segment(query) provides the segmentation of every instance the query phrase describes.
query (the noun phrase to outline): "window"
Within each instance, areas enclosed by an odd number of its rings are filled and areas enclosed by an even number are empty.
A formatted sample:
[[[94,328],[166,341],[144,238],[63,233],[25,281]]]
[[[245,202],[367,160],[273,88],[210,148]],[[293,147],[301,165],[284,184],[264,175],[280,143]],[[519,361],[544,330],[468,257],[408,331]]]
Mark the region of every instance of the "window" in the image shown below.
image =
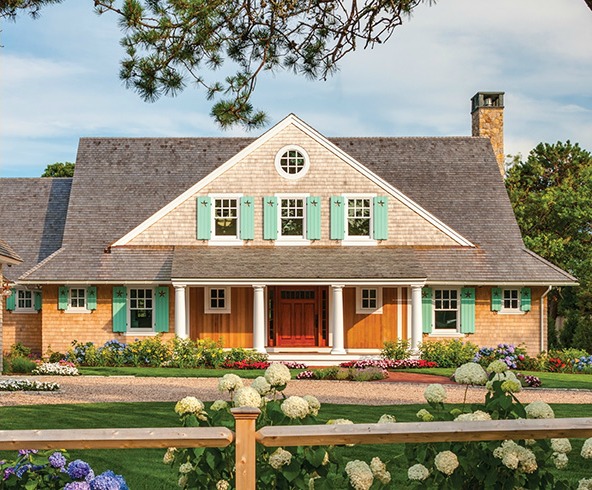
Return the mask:
[[[304,149],[296,146],[289,146],[281,149],[277,154],[275,160],[275,166],[278,173],[283,177],[287,179],[298,179],[304,176],[307,172],[309,168],[309,159],[307,154]]]
[[[305,228],[305,200],[302,198],[282,198],[280,201],[280,224],[279,228],[280,232],[280,236],[287,237],[293,237],[304,238]]]
[[[382,313],[382,288],[357,287],[356,290],[356,314],[369,314]]]
[[[69,309],[86,309],[86,290],[78,288],[70,288]]]
[[[206,314],[223,313],[230,313],[230,288],[226,287],[207,287],[205,290],[205,296],[204,300],[205,306],[204,310]]]
[[[370,237],[371,223],[371,198],[350,198],[348,201],[347,224],[347,235],[350,237]]]
[[[239,215],[238,198],[215,198],[214,200],[213,227],[213,237],[226,237],[237,238],[239,229],[238,226],[238,217]]]
[[[16,306],[15,311],[34,311],[33,292],[29,290],[18,289],[16,292]]]
[[[458,307],[458,291],[454,289],[436,289],[434,292],[434,303],[435,325],[435,329],[454,329],[456,330],[459,324]]]
[[[134,288],[129,290],[129,300],[130,328],[140,330],[153,330],[153,289],[140,289]]]
[[[517,289],[504,289],[503,292],[503,310],[520,310],[519,290]]]

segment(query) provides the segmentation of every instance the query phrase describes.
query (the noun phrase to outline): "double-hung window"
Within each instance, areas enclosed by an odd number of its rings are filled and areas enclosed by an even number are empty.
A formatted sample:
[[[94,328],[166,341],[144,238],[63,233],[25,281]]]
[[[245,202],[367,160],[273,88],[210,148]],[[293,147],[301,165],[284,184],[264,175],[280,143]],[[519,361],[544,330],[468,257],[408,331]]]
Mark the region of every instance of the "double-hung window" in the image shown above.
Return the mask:
[[[279,215],[278,239],[284,238],[293,239],[305,239],[306,224],[305,220],[306,214],[306,206],[305,197],[293,197],[279,197],[280,210]]]
[[[434,292],[434,323],[435,329],[441,329],[456,330],[459,325],[459,303],[458,290],[454,289],[435,289]]]
[[[33,292],[29,290],[17,289],[16,292],[16,306],[15,311],[26,312],[30,312],[34,311],[34,305]]]
[[[231,237],[232,238],[238,238],[238,219],[239,213],[238,198],[214,198],[214,211],[213,216],[214,224],[213,228],[214,232],[214,237],[219,238]]]
[[[347,199],[347,222],[346,231],[347,237],[364,238],[371,238],[372,203],[371,197],[355,197]]]
[[[346,243],[374,245],[379,241],[388,239],[388,196],[376,196],[372,194],[347,194],[340,196],[332,196],[330,202],[330,239],[335,240],[342,240]]]
[[[152,289],[136,288],[131,288],[129,291],[129,310],[130,320],[129,324],[131,330],[147,331],[153,329],[154,322],[153,291]]]

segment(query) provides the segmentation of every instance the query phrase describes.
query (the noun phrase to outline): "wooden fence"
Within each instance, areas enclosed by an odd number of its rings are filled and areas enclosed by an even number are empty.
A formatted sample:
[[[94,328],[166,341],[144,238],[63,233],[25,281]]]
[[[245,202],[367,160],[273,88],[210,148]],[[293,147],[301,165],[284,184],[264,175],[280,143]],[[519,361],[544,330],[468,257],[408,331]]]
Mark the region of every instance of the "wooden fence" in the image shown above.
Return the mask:
[[[534,420],[512,420],[465,422],[427,422],[380,424],[281,426],[268,426],[256,431],[255,422],[260,410],[251,408],[232,409],[235,420],[235,433],[224,427],[207,428],[96,429],[62,430],[0,430],[0,450],[13,449],[87,449],[197,447],[226,447],[234,442],[236,446],[236,490],[255,490],[256,476],[256,443],[271,447],[277,447],[349,444],[378,444],[500,440],[515,439],[582,438],[592,437],[592,418],[569,418]]]

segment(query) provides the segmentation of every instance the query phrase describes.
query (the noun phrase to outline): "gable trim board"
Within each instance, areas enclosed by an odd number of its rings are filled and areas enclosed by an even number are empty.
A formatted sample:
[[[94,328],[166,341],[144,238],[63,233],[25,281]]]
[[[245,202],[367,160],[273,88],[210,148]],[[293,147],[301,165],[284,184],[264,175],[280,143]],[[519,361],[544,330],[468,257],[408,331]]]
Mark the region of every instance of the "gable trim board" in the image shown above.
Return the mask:
[[[230,159],[158,211],[142,223],[113,243],[110,247],[117,247],[124,246],[187,200],[191,198],[209,184],[251,153],[259,148],[273,137],[289,126],[292,125],[301,130],[323,147],[341,159],[392,196],[431,224],[461,246],[466,247],[475,247],[475,245],[434,216],[394,187],[385,181],[324,137],[292,113]]]

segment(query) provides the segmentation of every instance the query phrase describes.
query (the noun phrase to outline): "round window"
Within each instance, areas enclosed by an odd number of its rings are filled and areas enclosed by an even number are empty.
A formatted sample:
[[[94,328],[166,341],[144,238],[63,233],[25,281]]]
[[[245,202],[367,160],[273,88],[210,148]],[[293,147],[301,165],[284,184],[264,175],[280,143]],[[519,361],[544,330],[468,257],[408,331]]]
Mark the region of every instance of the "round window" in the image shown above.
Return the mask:
[[[290,179],[298,179],[302,177],[307,173],[309,166],[309,160],[305,150],[299,147],[292,146],[281,149],[276,156],[275,163],[276,168],[279,174],[285,178]]]

